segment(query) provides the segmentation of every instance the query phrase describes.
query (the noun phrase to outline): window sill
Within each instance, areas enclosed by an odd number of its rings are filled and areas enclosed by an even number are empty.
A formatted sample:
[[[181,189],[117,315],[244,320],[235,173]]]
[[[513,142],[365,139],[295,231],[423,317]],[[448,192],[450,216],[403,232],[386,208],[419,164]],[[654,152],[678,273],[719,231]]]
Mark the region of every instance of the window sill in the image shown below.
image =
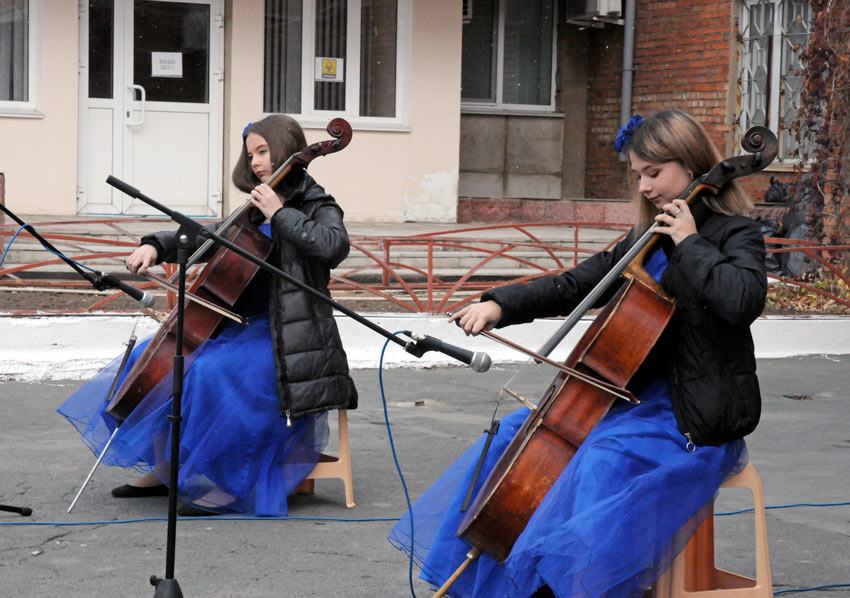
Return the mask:
[[[548,108],[542,109],[530,109],[506,108],[487,106],[473,106],[465,105],[461,107],[461,114],[487,115],[502,116],[521,116],[547,118],[563,118],[565,113],[552,111]]]
[[[37,119],[44,118],[44,113],[33,108],[24,108],[0,107],[0,118],[30,118]]]
[[[764,168],[764,172],[794,172],[796,163],[798,162],[789,160],[784,162],[774,162]],[[803,170],[806,171],[811,170],[812,163],[802,165]]]
[[[291,116],[306,130],[326,130],[329,123],[335,118],[342,118],[348,122],[354,131],[382,131],[389,132],[410,133],[411,129],[409,125],[399,123],[385,122],[372,122],[358,118],[354,118],[344,115],[329,115],[326,117],[314,117],[316,116],[304,117],[296,114]]]

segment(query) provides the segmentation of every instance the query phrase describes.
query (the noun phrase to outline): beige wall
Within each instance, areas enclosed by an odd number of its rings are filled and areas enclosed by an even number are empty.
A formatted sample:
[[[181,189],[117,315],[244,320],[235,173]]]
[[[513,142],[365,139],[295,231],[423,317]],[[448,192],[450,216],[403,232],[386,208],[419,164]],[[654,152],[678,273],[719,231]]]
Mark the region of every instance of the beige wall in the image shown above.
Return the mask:
[[[416,0],[414,6],[413,55],[411,73],[411,137],[409,146],[408,165],[404,191],[404,216],[406,220],[456,222],[458,171],[460,144],[460,101],[462,28],[461,3],[454,0]]]
[[[412,25],[400,31],[400,39],[413,39],[408,64],[398,65],[409,73],[408,126],[379,131],[352,120],[354,132],[351,144],[344,151],[315,160],[309,170],[339,201],[349,221],[456,221],[460,126],[461,6],[454,0],[412,0]],[[0,117],[0,170],[6,174],[6,200],[10,209],[26,214],[70,215],[76,213],[78,95],[78,53],[77,4],[61,0],[44,0],[42,13],[40,107],[43,118]],[[230,173],[241,149],[241,128],[262,116],[263,53],[263,0],[226,0],[226,23],[223,187],[225,213],[244,201],[244,195],[230,185]],[[329,139],[324,123],[304,127],[309,142]]]
[[[38,82],[37,108],[41,116],[30,118],[0,114],[0,170],[6,175],[6,203],[10,210],[24,214],[69,215],[76,213],[78,80],[77,76],[78,54],[77,3],[64,0],[43,0],[40,14],[39,55],[37,59]]]
[[[400,33],[400,39],[413,39],[409,66],[399,64],[410,72],[409,126],[390,130],[372,130],[352,119],[353,135],[350,145],[341,152],[317,159],[309,167],[310,173],[341,203],[348,221],[423,221],[456,222],[460,121],[461,6],[454,0],[414,0],[412,27]],[[263,0],[239,0],[235,18],[229,5],[226,73],[225,90],[225,189],[230,190],[225,202],[226,212],[241,204],[245,196],[229,184],[229,175],[241,149],[241,132],[244,125],[262,116],[262,39],[256,32],[262,30]],[[308,142],[330,139],[324,124],[304,127]]]

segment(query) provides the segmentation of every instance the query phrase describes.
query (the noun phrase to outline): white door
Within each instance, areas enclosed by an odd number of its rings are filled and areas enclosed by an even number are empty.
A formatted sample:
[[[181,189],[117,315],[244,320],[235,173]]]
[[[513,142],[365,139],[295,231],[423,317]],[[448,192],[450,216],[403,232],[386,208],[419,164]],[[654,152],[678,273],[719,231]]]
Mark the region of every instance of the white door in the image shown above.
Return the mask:
[[[222,163],[223,0],[91,0],[80,3],[80,108],[78,186],[78,214],[159,214],[142,201],[132,199],[104,182],[111,174],[170,208],[191,216],[218,217],[221,211]]]

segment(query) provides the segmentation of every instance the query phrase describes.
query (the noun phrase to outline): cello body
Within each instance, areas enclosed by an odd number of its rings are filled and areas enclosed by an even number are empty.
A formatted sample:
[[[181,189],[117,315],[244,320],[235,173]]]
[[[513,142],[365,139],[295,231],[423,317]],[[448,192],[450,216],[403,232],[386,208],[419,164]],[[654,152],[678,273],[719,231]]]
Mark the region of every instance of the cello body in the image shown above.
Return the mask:
[[[177,311],[175,308],[157,332],[127,375],[105,411],[118,421],[123,422],[144,397],[171,372],[177,343],[176,330]],[[243,292],[259,270],[259,266],[228,250],[218,250],[188,291],[221,307],[232,309]],[[186,298],[184,304],[184,324],[182,354],[186,356],[186,368],[191,363],[194,350],[214,335],[224,316]],[[272,242],[250,222],[250,211],[245,210],[225,234],[225,238],[263,260],[267,259],[272,249]]]

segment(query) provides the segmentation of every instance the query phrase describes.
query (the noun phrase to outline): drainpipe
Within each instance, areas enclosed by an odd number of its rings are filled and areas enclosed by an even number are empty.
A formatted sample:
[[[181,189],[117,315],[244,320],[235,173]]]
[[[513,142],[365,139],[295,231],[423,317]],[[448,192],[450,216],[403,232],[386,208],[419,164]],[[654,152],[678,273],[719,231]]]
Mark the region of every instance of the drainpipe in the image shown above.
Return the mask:
[[[635,38],[634,34],[635,20],[635,0],[625,0],[624,29],[623,68],[620,113],[620,126],[626,125],[631,117],[632,92],[634,65],[634,42]]]

